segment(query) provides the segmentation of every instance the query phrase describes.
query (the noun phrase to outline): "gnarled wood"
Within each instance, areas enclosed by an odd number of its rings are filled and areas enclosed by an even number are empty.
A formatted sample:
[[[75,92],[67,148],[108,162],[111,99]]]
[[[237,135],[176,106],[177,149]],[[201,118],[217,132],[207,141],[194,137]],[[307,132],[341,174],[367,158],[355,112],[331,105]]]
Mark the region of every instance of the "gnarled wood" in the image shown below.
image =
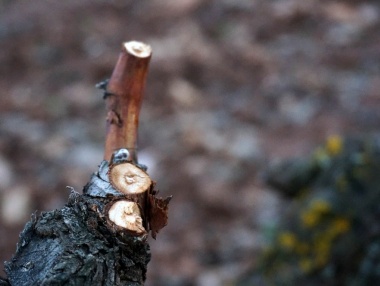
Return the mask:
[[[154,183],[149,177],[142,166],[138,165],[136,150],[138,119],[151,51],[150,46],[137,42],[129,42],[124,44],[117,63],[107,86],[105,96],[107,112],[107,129],[104,160],[84,188],[83,195],[72,192],[67,205],[61,209],[34,216],[26,225],[20,237],[16,252],[11,261],[5,263],[8,280],[0,278],[0,285],[34,286],[47,285],[128,285],[133,286],[142,285],[146,277],[147,265],[150,259],[150,253],[146,235],[151,229],[153,237],[167,223],[167,200],[155,197]]]

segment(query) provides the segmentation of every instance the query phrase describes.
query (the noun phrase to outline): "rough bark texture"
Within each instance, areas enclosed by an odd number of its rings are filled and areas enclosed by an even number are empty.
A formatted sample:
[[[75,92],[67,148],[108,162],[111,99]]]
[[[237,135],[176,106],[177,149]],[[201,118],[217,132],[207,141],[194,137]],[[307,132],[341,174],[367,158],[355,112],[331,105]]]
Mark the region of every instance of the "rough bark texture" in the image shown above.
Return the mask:
[[[72,192],[67,205],[63,209],[43,213],[32,218],[21,234],[16,253],[10,262],[6,262],[5,266],[9,281],[11,285],[119,285],[142,285],[146,277],[147,265],[150,259],[149,246],[143,238],[127,234],[119,230],[115,232],[107,226],[106,218],[102,215],[105,205],[110,202],[113,198],[97,198]]]
[[[129,194],[123,194],[113,187],[109,180],[109,165],[107,161],[102,161],[97,172],[93,174],[88,184],[84,187],[82,196],[73,190],[66,206],[61,209],[32,216],[31,221],[27,223],[20,237],[16,252],[11,261],[4,263],[9,282],[0,280],[0,285],[15,285],[19,286],[50,285],[143,285],[146,277],[147,265],[150,260],[150,250],[147,241],[148,231],[155,238],[158,231],[167,224],[167,218],[168,204],[171,197],[165,199],[157,198],[153,183],[147,188],[148,198],[147,202],[141,203],[138,198]],[[109,209],[116,201],[127,201],[136,202],[142,211],[143,225],[146,231],[138,233],[114,224],[109,217]]]
[[[99,166],[98,172],[94,173],[81,195],[73,191],[66,206],[59,210],[34,215],[21,234],[16,253],[10,262],[5,262],[5,269],[9,280],[0,280],[0,285],[37,285],[142,285],[146,277],[147,265],[150,259],[150,253],[147,237],[150,230],[154,239],[159,230],[166,225],[168,205],[171,197],[164,199],[155,197],[158,192],[154,190],[154,183],[146,172],[146,168],[138,164],[136,149],[138,118],[151,51],[150,46],[137,42],[129,42],[124,44],[113,73],[108,83],[100,84],[105,91],[107,114],[107,129],[105,149],[105,159]],[[135,205],[133,214],[128,213],[122,208],[112,211],[112,217],[123,218],[123,223],[118,225],[110,216],[110,207],[120,201]],[[118,168],[113,173],[112,168]]]

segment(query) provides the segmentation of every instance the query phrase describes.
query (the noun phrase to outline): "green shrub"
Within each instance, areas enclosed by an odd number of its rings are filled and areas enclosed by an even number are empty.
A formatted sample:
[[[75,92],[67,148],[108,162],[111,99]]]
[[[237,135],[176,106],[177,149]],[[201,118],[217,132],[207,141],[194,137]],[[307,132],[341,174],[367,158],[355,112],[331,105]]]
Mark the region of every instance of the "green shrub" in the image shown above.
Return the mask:
[[[308,285],[380,285],[380,141],[376,139],[343,139],[337,136],[329,137],[324,146],[319,148],[307,159],[297,159],[284,162],[270,170],[266,181],[285,195],[289,200],[284,218],[276,229],[273,237],[269,238],[268,246],[261,256],[255,270],[242,281],[240,285],[294,285],[299,282]]]

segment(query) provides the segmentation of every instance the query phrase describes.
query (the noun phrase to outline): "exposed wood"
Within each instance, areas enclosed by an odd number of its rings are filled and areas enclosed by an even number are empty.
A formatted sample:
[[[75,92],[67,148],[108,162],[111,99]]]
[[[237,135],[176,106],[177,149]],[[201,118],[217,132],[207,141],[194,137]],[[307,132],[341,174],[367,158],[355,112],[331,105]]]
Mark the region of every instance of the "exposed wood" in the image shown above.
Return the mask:
[[[118,226],[132,231],[138,234],[146,232],[143,226],[143,221],[141,217],[141,213],[139,207],[137,203],[125,200],[119,200],[113,204],[110,208],[108,212],[108,216],[110,220]]]
[[[125,194],[139,194],[147,191],[152,183],[152,181],[148,175],[144,171],[132,164],[127,162],[128,163],[119,164],[115,166],[110,170],[109,175],[110,182],[114,187],[116,189],[121,192]]]
[[[111,160],[111,164],[108,173],[108,180],[114,189],[124,195],[122,200],[110,203],[108,212],[105,215],[114,223],[118,226],[123,228],[136,235],[141,236],[147,235],[149,231],[149,224],[147,220],[150,207],[147,203],[147,195],[153,190],[154,184],[146,172],[133,163],[127,161],[115,162]],[[135,219],[135,224],[127,223],[128,220]],[[133,204],[133,206],[127,207],[128,202]]]
[[[147,265],[150,259],[149,245],[138,237],[127,235],[118,229],[108,227],[106,218],[102,215],[103,210],[110,199],[104,198],[94,198],[73,192],[67,205],[62,209],[44,213],[28,222],[20,236],[16,254],[11,261],[4,265],[11,285],[22,286],[61,285],[82,285],[86,286],[117,285],[143,285],[146,275]]]

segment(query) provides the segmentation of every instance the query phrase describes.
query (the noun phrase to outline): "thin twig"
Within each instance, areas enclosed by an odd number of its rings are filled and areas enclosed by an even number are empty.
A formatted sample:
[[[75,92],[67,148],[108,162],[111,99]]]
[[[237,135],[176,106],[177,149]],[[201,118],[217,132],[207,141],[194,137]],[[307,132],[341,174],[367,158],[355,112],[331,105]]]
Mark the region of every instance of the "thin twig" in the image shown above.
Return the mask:
[[[137,142],[139,115],[142,102],[145,85],[149,62],[152,54],[150,46],[140,42],[132,41],[123,44],[122,49],[117,62],[107,86],[106,108],[107,112],[107,127],[105,145],[104,159],[110,161],[113,152],[118,149],[123,148],[128,149],[133,163],[137,163]]]

